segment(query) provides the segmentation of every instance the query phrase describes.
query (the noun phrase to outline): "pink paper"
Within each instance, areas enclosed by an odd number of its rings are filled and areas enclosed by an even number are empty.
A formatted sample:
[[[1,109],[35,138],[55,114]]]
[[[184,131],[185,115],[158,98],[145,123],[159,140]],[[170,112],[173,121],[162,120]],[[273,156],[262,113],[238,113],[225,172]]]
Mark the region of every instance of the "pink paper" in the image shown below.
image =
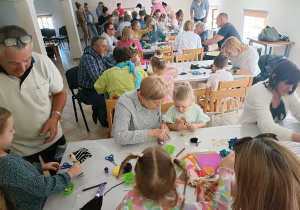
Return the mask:
[[[221,155],[219,154],[197,154],[197,157],[199,166],[203,171],[203,166],[213,167],[215,173],[217,173],[217,169],[219,168],[220,162],[222,159]]]

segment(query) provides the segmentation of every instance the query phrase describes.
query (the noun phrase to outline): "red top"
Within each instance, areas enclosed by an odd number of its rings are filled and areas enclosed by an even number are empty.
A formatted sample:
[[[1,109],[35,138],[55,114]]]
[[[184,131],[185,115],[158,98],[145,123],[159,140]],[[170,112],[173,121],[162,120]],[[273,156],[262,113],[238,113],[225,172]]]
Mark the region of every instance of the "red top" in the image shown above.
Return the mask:
[[[119,11],[119,17],[122,16],[123,16],[124,12],[124,10],[122,9],[117,9],[119,8],[115,9]]]

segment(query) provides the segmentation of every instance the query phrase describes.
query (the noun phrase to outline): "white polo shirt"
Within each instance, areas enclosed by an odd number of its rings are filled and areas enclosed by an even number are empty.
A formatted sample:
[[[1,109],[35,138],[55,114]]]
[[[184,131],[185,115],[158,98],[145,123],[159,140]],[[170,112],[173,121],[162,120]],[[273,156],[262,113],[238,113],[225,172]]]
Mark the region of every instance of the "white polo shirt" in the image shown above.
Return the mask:
[[[50,117],[52,109],[52,97],[51,93],[56,94],[63,90],[63,82],[59,71],[50,59],[46,56],[33,52],[32,55],[35,61],[33,67],[28,75],[25,79],[20,88],[20,79],[6,74],[2,72],[0,74],[0,106],[1,106],[11,111],[14,118],[14,124],[15,134],[10,149],[20,156],[28,156],[39,152],[49,147],[62,137],[63,133],[59,121],[58,124],[57,135],[53,141],[43,145],[45,138],[49,136],[48,131],[44,136],[40,136],[40,133],[45,123]]]

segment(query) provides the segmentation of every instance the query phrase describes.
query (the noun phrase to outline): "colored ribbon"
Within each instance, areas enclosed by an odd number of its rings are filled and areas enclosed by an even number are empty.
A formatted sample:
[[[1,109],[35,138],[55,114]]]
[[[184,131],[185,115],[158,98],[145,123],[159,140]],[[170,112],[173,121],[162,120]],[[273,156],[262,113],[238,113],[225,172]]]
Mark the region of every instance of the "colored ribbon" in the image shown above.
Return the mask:
[[[129,73],[132,73],[134,75],[135,79],[135,85],[136,89],[140,87],[141,79],[141,77],[139,73],[136,69],[134,64],[131,62],[127,62],[123,63],[119,63],[115,65],[122,69],[123,68],[128,65],[129,65]]]

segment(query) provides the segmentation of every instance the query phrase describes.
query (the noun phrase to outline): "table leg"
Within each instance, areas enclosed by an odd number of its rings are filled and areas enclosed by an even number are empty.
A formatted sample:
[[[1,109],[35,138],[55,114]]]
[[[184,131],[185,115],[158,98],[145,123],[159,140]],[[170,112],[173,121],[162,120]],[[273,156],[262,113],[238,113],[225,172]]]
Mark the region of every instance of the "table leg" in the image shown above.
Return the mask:
[[[269,50],[269,54],[273,53],[272,52],[272,47],[270,47]]]
[[[265,46],[265,55],[269,54],[268,53],[268,46]]]
[[[284,55],[287,57],[289,57],[289,53],[291,45],[286,45],[286,47]]]

